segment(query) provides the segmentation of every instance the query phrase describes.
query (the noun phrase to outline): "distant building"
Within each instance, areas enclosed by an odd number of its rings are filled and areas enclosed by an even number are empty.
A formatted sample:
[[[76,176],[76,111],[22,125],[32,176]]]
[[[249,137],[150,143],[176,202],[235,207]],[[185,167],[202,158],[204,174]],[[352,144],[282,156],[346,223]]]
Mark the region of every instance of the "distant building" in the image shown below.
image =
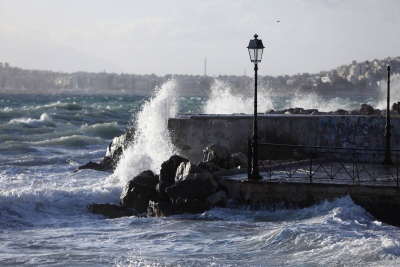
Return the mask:
[[[6,69],[10,68],[9,67],[9,63],[5,62],[4,67]]]
[[[3,69],[3,64],[4,63],[0,62],[0,69]]]
[[[349,75],[355,75],[353,76],[357,77],[361,75],[365,75],[366,71],[366,66],[363,62],[362,64],[356,64],[351,66],[349,70]]]

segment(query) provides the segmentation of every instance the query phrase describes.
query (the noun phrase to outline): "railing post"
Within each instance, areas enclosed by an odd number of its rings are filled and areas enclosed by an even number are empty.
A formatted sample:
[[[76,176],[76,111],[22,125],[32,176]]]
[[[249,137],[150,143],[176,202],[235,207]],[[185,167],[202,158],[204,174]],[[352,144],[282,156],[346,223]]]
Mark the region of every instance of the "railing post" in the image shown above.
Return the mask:
[[[251,179],[251,154],[252,156],[251,147],[251,141],[252,140],[248,139],[248,179]]]
[[[312,154],[310,151],[310,183],[314,182],[312,180]]]

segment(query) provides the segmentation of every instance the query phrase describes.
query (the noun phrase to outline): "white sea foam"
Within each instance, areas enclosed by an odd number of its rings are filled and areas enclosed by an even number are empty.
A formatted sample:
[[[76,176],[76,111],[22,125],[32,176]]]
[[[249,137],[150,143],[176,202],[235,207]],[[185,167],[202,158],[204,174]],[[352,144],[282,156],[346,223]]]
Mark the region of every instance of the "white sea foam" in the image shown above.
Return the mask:
[[[54,127],[55,125],[52,121],[51,117],[46,113],[43,113],[40,117],[40,119],[25,118],[13,119],[8,123],[11,124],[24,124],[31,127],[39,127],[41,126]]]
[[[391,96],[390,106],[394,103],[400,101],[399,94],[400,96],[400,74],[396,74],[391,76],[390,83],[390,98]],[[386,80],[382,80],[380,86],[380,100],[378,103],[377,108],[384,110],[386,110],[387,106],[387,78]]]
[[[254,104],[254,100],[252,95],[248,94],[248,88],[244,88],[243,93],[241,94],[234,94],[229,86],[225,83],[217,79],[216,78],[211,86],[211,94],[208,100],[204,106],[204,113],[209,114],[223,114],[244,113],[249,114],[253,113]],[[259,111],[264,112],[268,109],[273,108],[273,104],[271,100],[270,95],[262,90],[258,96],[258,105]]]
[[[135,175],[142,171],[150,169],[158,173],[162,162],[166,160],[175,153],[175,149],[171,143],[169,133],[167,127],[167,118],[176,116],[177,111],[176,96],[177,87],[174,80],[169,80],[157,89],[156,95],[143,105],[142,109],[137,115],[135,122],[136,126],[134,141],[124,152],[115,171],[113,178],[117,178],[123,185]]]

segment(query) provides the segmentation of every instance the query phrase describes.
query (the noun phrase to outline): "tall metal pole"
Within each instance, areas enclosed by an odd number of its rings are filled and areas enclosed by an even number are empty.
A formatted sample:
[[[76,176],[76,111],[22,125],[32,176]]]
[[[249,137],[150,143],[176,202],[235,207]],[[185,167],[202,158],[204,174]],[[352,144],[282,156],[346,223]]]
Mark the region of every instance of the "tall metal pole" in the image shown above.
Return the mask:
[[[256,62],[255,64],[254,70],[255,72],[255,84],[254,105],[254,109],[253,126],[252,147],[252,166],[251,179],[257,180],[262,179],[262,178],[259,173],[258,168],[258,135],[257,114],[257,81],[258,75],[257,77],[258,66]]]
[[[390,156],[390,139],[391,135],[390,130],[391,130],[390,119],[390,66],[387,66],[387,75],[388,79],[387,84],[387,109],[386,114],[385,141],[385,155],[383,163],[388,165],[393,163]]]

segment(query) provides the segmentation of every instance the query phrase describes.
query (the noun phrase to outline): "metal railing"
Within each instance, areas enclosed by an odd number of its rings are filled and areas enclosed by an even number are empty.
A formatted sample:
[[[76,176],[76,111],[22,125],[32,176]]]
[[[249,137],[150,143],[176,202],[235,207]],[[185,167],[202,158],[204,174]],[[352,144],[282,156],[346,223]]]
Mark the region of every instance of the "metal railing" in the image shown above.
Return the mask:
[[[275,181],[317,183],[331,183],[361,185],[399,186],[399,150],[390,150],[392,160],[394,164],[388,165],[383,163],[385,150],[381,149],[338,148],[332,147],[322,147],[263,143],[258,145],[259,161],[259,172],[262,177]],[[250,162],[251,148],[249,144],[249,164]]]

